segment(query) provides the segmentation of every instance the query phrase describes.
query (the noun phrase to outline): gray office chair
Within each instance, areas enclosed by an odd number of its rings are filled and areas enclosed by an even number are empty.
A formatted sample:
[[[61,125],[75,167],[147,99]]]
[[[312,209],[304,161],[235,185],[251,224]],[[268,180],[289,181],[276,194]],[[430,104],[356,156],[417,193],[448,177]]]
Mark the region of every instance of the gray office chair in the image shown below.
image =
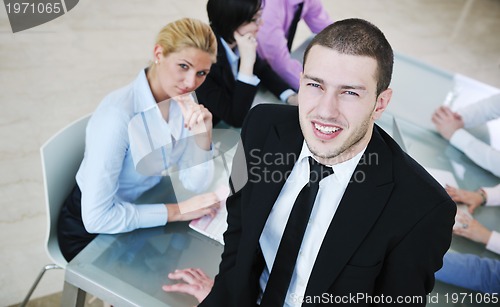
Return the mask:
[[[51,137],[40,149],[44,183],[45,201],[47,216],[46,251],[53,263],[47,265],[43,268],[20,306],[23,307],[27,304],[32,294],[46,271],[53,269],[65,269],[67,263],[60,250],[57,235],[57,222],[61,206],[75,185],[75,176],[83,158],[85,143],[85,131],[90,115],[87,115],[71,123]]]

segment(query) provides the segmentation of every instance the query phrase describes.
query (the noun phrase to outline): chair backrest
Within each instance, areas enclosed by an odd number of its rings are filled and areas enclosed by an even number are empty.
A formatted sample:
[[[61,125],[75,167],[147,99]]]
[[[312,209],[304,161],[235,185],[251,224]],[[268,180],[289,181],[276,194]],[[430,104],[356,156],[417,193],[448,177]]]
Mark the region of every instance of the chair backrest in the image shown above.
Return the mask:
[[[86,115],[70,124],[51,137],[40,149],[44,184],[45,200],[47,216],[47,226],[46,249],[48,255],[55,264],[65,269],[67,263],[60,250],[57,237],[57,222],[60,210],[66,198],[72,190],[76,182],[75,177],[84,155],[85,141],[85,131],[90,115]]]

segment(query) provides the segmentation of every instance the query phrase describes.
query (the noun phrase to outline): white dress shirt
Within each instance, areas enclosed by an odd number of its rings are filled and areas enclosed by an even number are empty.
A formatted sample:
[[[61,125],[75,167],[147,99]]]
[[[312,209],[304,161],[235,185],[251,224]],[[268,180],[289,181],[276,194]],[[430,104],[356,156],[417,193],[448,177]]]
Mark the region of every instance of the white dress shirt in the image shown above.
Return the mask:
[[[353,173],[364,151],[364,150],[351,159],[333,166],[334,174],[327,177],[320,181],[318,192],[304,236],[287,294],[284,306],[301,306],[300,300],[295,299],[303,296],[313,267],[324,237],[328,229]],[[260,300],[268,280],[286,224],[296,198],[302,189],[309,181],[309,168],[308,157],[313,156],[304,141],[300,155],[282,189],[268,217],[259,241],[266,265],[259,281],[261,290]]]
[[[240,81],[251,85],[256,86],[260,83],[260,79],[255,75],[251,76],[239,73],[239,69],[238,64],[240,57],[238,49],[237,50],[237,46],[234,51],[229,46],[225,40],[221,37],[221,41],[224,48],[235,79]]]
[[[458,149],[460,150],[479,166],[489,171],[498,177],[500,177],[500,151],[493,148],[475,137],[464,129],[459,129],[454,133],[450,139],[450,143]],[[490,120],[500,118],[500,94],[496,94],[478,102],[470,105],[457,111],[463,118],[465,129],[483,124]]]
[[[147,113],[150,117],[147,122],[156,128],[149,131],[151,138],[157,140],[166,139],[171,142],[172,138],[180,140],[189,136],[188,130],[183,127],[183,118],[176,103],[170,103],[170,114],[168,123],[164,121],[159,111],[154,110],[158,108],[150,88],[144,69],[131,84],[115,91],[106,96],[92,115],[86,130],[86,141],[84,158],[75,178],[82,192],[82,217],[86,230],[91,233],[117,233],[130,231],[138,228],[153,227],[166,224],[168,215],[166,206],[162,203],[134,205],[134,202],[140,195],[160,182],[162,176],[149,176],[136,170],[136,164],[143,156],[134,158],[133,152],[137,152],[138,143],[130,139],[129,126],[132,119],[138,115]],[[206,188],[213,174],[213,160],[208,163],[180,170],[180,178],[186,188],[199,192]],[[186,151],[186,142],[177,142],[170,150],[167,161],[167,167],[178,164]],[[207,155],[212,156],[211,150]]]
[[[464,129],[459,129],[454,133],[450,139],[450,143],[466,155],[479,166],[489,171],[500,178],[500,152],[477,138]],[[482,100],[461,109],[457,111],[461,116],[463,120],[465,129],[483,124],[488,121],[500,118],[500,93],[488,97]],[[487,199],[486,206],[496,206],[500,205],[500,185],[493,187],[482,187],[487,194]],[[492,230],[492,234],[485,248],[500,255],[500,233]]]

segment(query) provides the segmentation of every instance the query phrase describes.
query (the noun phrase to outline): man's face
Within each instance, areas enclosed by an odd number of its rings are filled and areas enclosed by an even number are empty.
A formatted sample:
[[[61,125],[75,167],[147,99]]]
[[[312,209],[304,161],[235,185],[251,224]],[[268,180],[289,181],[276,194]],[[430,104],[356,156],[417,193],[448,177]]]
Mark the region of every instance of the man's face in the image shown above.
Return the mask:
[[[341,54],[332,49],[321,46],[315,45],[309,51],[301,77],[299,93],[299,117],[301,128],[307,144],[311,151],[321,163],[331,165],[348,160],[365,148],[370,140],[374,121],[379,118],[385,109],[392,95],[392,90],[388,89],[376,96],[377,79],[376,81],[377,64],[376,60],[370,57]]]

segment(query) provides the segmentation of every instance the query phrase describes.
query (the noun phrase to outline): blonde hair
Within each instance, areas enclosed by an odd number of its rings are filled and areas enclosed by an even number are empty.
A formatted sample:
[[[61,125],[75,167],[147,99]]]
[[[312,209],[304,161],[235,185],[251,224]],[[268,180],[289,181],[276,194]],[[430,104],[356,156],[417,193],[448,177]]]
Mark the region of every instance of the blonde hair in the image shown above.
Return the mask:
[[[156,43],[163,48],[163,56],[191,47],[206,52],[211,56],[212,62],[216,62],[217,47],[217,43],[215,35],[209,25],[199,20],[190,18],[183,18],[170,23],[163,27],[157,36]]]

